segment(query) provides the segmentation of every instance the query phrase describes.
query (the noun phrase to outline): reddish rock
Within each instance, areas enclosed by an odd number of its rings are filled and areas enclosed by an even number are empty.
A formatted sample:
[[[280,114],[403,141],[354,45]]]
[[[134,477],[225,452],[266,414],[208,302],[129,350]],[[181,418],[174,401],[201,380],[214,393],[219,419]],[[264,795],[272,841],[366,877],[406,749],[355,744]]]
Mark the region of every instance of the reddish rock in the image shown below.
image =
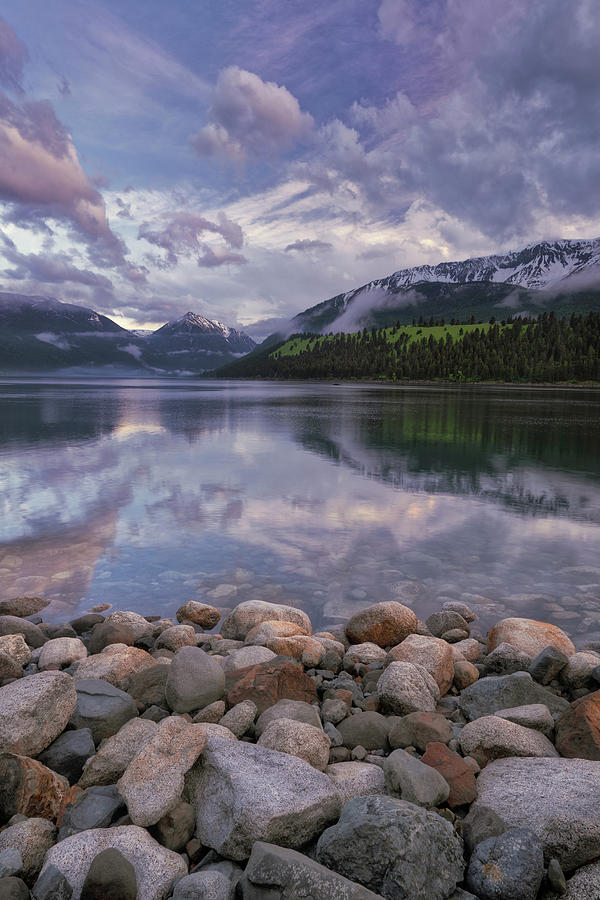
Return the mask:
[[[191,622],[199,626],[204,629],[210,630],[217,625],[221,618],[220,612],[213,606],[196,601],[190,600],[185,603],[177,610],[176,615],[178,622]]]
[[[28,757],[3,752],[0,756],[0,783],[3,787],[0,791],[0,821],[4,822],[18,813],[31,817],[38,817],[55,820],[60,813],[64,800],[70,789],[67,779],[57,774],[39,762]]]
[[[285,657],[276,657],[269,661],[242,669],[227,671],[226,676],[226,697],[229,708],[245,700],[251,700],[256,704],[259,714],[282,699],[300,700],[312,704],[317,698],[315,682],[305,674],[302,665]]]
[[[430,742],[427,747],[425,754],[422,758],[422,762],[434,768],[447,782],[450,787],[450,793],[446,804],[451,808],[471,803],[477,798],[477,789],[475,775],[471,767],[460,756],[449,749],[443,742]]]
[[[381,647],[392,647],[403,641],[409,634],[416,633],[418,625],[417,615],[409,608],[395,601],[385,601],[368,607],[353,616],[346,625],[346,633],[351,643],[372,642]]]
[[[306,666],[310,668],[317,668],[325,656],[326,650],[322,644],[311,636],[295,635],[296,636],[280,637],[266,641],[264,645],[273,652],[279,655],[291,657],[300,661]]]
[[[575,701],[568,710],[561,714],[556,724],[556,746],[561,756],[569,758],[578,758],[592,760],[600,760],[600,690],[597,691]]]
[[[454,685],[460,692],[478,680],[479,672],[474,664],[465,659],[463,660],[456,660],[453,667],[454,675]]]
[[[488,634],[488,652],[492,651],[499,645],[505,642],[533,657],[537,655],[548,646],[553,646],[568,656],[575,654],[575,647],[564,631],[556,626],[548,623],[524,618],[513,617],[502,620],[492,627]]]
[[[440,689],[440,694],[445,695],[452,684],[454,673],[453,656],[450,646],[446,641],[435,637],[411,634],[399,644],[391,649],[388,655],[388,662],[399,661],[422,665],[432,676]]]
[[[278,638],[289,637],[299,635],[306,635],[310,632],[295,622],[272,620],[266,620],[255,625],[248,633],[245,640],[246,644],[252,644],[265,645],[266,641],[274,640]]]

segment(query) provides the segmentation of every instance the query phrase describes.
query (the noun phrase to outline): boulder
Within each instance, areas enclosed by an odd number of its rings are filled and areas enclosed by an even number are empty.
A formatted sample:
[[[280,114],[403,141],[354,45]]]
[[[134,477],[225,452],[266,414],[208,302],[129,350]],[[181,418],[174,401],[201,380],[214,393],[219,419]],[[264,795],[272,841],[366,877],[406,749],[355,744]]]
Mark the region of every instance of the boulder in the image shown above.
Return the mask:
[[[61,822],[58,838],[61,841],[73,835],[90,829],[101,828],[108,828],[115,819],[125,813],[125,807],[122,799],[115,785],[107,785],[105,786],[95,786],[79,793],[72,804],[67,806]]]
[[[556,745],[562,757],[587,759],[600,761],[600,689],[577,700],[561,714],[556,723]]]
[[[26,884],[21,878],[10,876],[0,878],[0,896],[5,900],[29,900],[29,891]]]
[[[338,823],[325,831],[318,840],[316,856],[318,862],[346,877],[388,898],[401,898],[413,900],[447,900],[463,876],[463,862],[462,843],[450,823],[437,814],[403,800],[382,796],[367,796],[351,800],[344,807]]]
[[[439,687],[433,678],[423,666],[405,662],[393,662],[385,670],[378,682],[378,692],[382,704],[385,710],[396,715],[405,715],[412,712],[421,711],[434,711],[440,696]]]
[[[449,644],[445,641],[438,638],[416,634],[411,634],[399,644],[391,649],[388,655],[388,662],[407,662],[423,666],[435,680],[439,688],[441,696],[447,693],[452,684],[454,676],[454,663],[452,651]]]
[[[495,716],[485,716],[468,723],[461,731],[459,741],[463,755],[473,757],[482,767],[492,760],[504,757],[557,757],[558,754],[553,744],[542,733]]]
[[[529,828],[536,833],[543,843],[546,862],[555,856],[565,872],[571,871],[596,858],[600,844],[600,818],[597,813],[600,803],[600,768],[596,762],[578,759],[546,758],[510,758],[491,762],[478,777],[479,798],[473,809],[481,805],[487,807],[501,817],[508,827]]]
[[[384,750],[388,748],[388,737],[390,724],[387,718],[381,714],[373,711],[364,711],[348,717],[338,723],[338,730],[342,737],[343,745],[351,750],[359,745],[368,750]]]
[[[56,830],[53,824],[45,818],[34,817],[10,826],[0,833],[0,852],[10,848],[17,850],[20,854],[22,859],[22,870],[18,873],[29,886],[33,885],[42,867],[46,853],[54,844],[56,840]]]
[[[267,642],[265,646],[277,655],[287,656],[301,661],[304,666],[308,668],[315,668],[320,666],[326,655],[326,649],[321,642],[308,635],[298,635],[294,636],[273,638]]]
[[[554,731],[554,720],[547,706],[543,704],[530,704],[523,706],[510,708],[496,711],[494,715],[520,725],[526,728],[533,729],[539,731],[552,741]]]
[[[432,635],[439,638],[446,633],[454,630],[458,630],[464,633],[463,639],[467,639],[470,632],[470,628],[468,622],[455,610],[444,609],[429,616],[426,622],[427,628]]]
[[[112,849],[119,851],[132,865],[135,871],[139,898],[145,900],[164,900],[169,896],[175,881],[187,874],[187,867],[182,857],[162,847],[144,829],[137,826],[130,825],[104,829],[94,829],[79,833],[60,842],[47,853],[42,874],[51,864],[62,872],[73,888],[73,900],[80,900],[84,883],[90,868],[90,860],[94,860],[103,850]]]
[[[154,626],[143,617],[136,613],[128,611],[117,611],[112,613],[104,620],[107,625],[125,626],[131,629],[135,642],[153,638]]]
[[[191,622],[206,630],[210,630],[217,625],[221,618],[220,612],[213,606],[196,601],[189,600],[177,609],[176,616],[178,622]]]
[[[592,680],[594,670],[600,665],[600,655],[592,651],[576,652],[569,657],[567,665],[562,668],[558,677],[561,684],[566,686],[569,690],[573,691],[587,686]]]
[[[395,601],[385,601],[368,607],[352,616],[346,625],[346,634],[351,643],[358,644],[366,642],[370,642],[382,647],[393,647],[405,639],[408,635],[417,631],[418,620],[416,614],[409,608]]]
[[[169,627],[162,631],[155,643],[155,649],[167,649],[175,653],[183,647],[188,646],[197,646],[197,633],[192,625],[181,624]]]
[[[276,657],[277,654],[265,646],[259,645],[252,645],[250,646],[244,646],[228,654],[223,661],[222,667],[225,672],[247,668],[264,662],[268,662]]]
[[[41,649],[38,659],[38,668],[42,671],[51,668],[62,668],[70,665],[75,661],[83,659],[87,656],[87,649],[83,643],[79,638],[63,637],[59,637],[46,642]]]
[[[268,620],[255,625],[248,633],[245,640],[247,645],[264,645],[274,639],[282,637],[289,637],[297,635],[306,635],[308,632],[295,622]]]
[[[114,734],[130,719],[137,716],[138,712],[135,702],[130,695],[101,679],[75,679],[74,684],[76,692],[76,706],[69,723],[74,728],[89,728],[95,744]]]
[[[228,729],[238,738],[240,738],[247,733],[253,724],[257,714],[257,710],[256,706],[251,700],[247,700],[240,703],[230,709],[222,718],[219,722],[220,725]]]
[[[258,739],[261,736],[263,731],[268,725],[272,721],[283,718],[305,723],[318,728],[322,727],[318,708],[304,701],[283,699],[268,708],[259,716],[255,726],[255,732]]]
[[[462,601],[453,600],[449,600],[442,603],[442,611],[451,611],[459,613],[466,622],[470,623],[477,620],[478,616],[476,614],[468,604]]]
[[[23,868],[23,859],[19,850],[11,847],[0,851],[0,878],[10,877],[21,873]]]
[[[499,643],[486,657],[484,661],[485,669],[487,673],[502,675],[510,674],[520,671],[528,671],[532,662],[532,656],[517,648],[508,643]]]
[[[3,687],[0,692],[0,751],[7,751],[28,756],[37,756],[63,731],[75,709],[77,700],[73,680],[68,674],[56,672],[43,672],[25,677]]]
[[[95,747],[90,729],[81,728],[76,730],[63,732],[39,757],[40,762],[57,773],[66,777],[71,784],[75,784],[80,777],[85,763],[95,752]]]
[[[438,713],[430,712],[414,712],[400,718],[395,717],[389,731],[388,737],[390,745],[394,749],[412,746],[423,752],[431,741],[447,744],[454,738],[454,732],[451,722],[444,716]]]
[[[130,679],[133,675],[142,670],[156,665],[156,660],[144,650],[122,644],[110,644],[100,653],[82,660],[76,664],[75,678],[79,680],[84,679],[101,679],[124,691],[126,690]]]
[[[460,824],[460,829],[465,846],[466,856],[470,857],[475,847],[481,842],[491,837],[501,835],[507,829],[504,821],[491,809],[479,803],[472,805],[467,814]]]
[[[7,685],[23,677],[23,669],[20,663],[5,654],[0,653],[0,687]]]
[[[54,820],[59,814],[69,790],[69,784],[65,778],[57,774],[36,760],[14,754],[2,753],[0,757],[0,783],[2,787],[0,794],[0,822],[5,822],[17,814]]]
[[[112,623],[104,621],[93,626],[88,645],[90,654],[95,655],[101,653],[108,645],[118,644],[127,646],[131,646],[135,643],[134,632],[128,625]]]
[[[488,838],[476,846],[470,860],[465,882],[467,887],[483,898],[507,900],[536,900],[544,873],[544,857],[542,845],[535,833],[526,828],[510,828],[501,835]]]
[[[235,892],[234,885],[226,875],[221,872],[200,870],[187,876],[177,883],[173,896],[173,900],[234,900]]]
[[[567,665],[569,658],[565,653],[551,645],[541,650],[536,657],[532,660],[529,671],[533,678],[540,683],[546,685],[556,678],[562,669]]]
[[[489,676],[481,679],[462,691],[459,700],[459,707],[468,720],[472,720],[482,716],[493,715],[497,710],[539,703],[546,705],[552,714],[560,713],[569,708],[568,700],[557,696],[534,681],[528,672],[518,672],[513,674],[502,676]]]
[[[351,799],[361,796],[385,793],[385,776],[382,768],[371,763],[353,760],[331,764],[326,767],[325,772],[331,779],[339,794],[343,805]]]
[[[242,883],[242,897],[246,900],[259,900],[267,895],[274,900],[295,900],[300,897],[309,897],[313,900],[377,900],[382,900],[381,895],[375,894],[364,887],[341,876],[297,851],[280,847],[274,844],[258,841],[254,844]]]
[[[427,745],[427,749],[422,758],[422,763],[433,768],[444,778],[450,789],[446,802],[451,809],[471,803],[477,798],[477,789],[475,775],[472,768],[466,763],[462,757],[448,748],[445,743],[432,741]]]
[[[485,646],[474,638],[469,638],[455,643],[451,647],[455,660],[457,652],[468,661],[474,664],[480,662],[485,652]]]
[[[205,707],[195,714],[192,720],[195,723],[218,724],[225,714],[226,708],[225,700],[218,700]]]
[[[97,855],[93,860],[84,881],[81,892],[81,900],[125,900],[137,900],[137,879],[134,867],[119,851],[113,848],[108,848]]]
[[[29,596],[23,596],[0,601],[0,616],[25,617],[36,615],[50,604],[49,600],[37,597]]]
[[[0,615],[0,636],[15,634],[21,634],[29,646],[33,648],[41,648],[46,641],[46,637],[41,629],[36,625],[24,619],[8,615]]]
[[[159,723],[153,736],[134,757],[117,784],[120,793],[126,802],[131,820],[136,825],[148,826],[156,824],[160,818],[176,805],[183,791],[185,773],[193,766],[206,744],[206,737],[201,726],[189,723],[181,717],[174,716],[164,719]]]
[[[197,816],[197,835],[201,842],[229,859],[242,860],[248,858],[255,840],[267,840],[282,846],[298,848],[317,835],[338,816],[341,804],[339,795],[330,778],[301,759],[260,746],[247,743],[211,738],[197,763],[188,775],[188,792],[195,804]]]
[[[270,722],[264,729],[258,741],[259,745],[270,749],[289,754],[304,760],[318,770],[324,771],[329,761],[330,740],[321,727],[319,727],[285,718],[278,718]]]
[[[533,658],[548,646],[553,646],[570,657],[575,651],[575,647],[564,631],[556,626],[548,623],[524,618],[505,618],[494,625],[488,633],[488,652],[492,651],[500,644],[505,642],[522,651]]]
[[[53,866],[48,866],[45,871],[44,874],[40,876],[33,887],[31,897],[35,900],[71,900],[73,891],[67,880],[61,872]]]
[[[22,634],[9,634],[0,637],[0,653],[9,657],[13,660],[20,666],[25,666],[31,661],[32,653]]]
[[[98,613],[87,613],[73,620],[69,623],[76,633],[80,634],[91,631],[95,625],[103,622],[105,617]]]
[[[375,643],[369,642],[365,642],[357,644],[352,644],[344,654],[343,659],[343,666],[346,671],[352,672],[356,664],[366,666],[376,662],[384,663],[388,655],[384,649]]]
[[[244,640],[253,627],[265,621],[285,621],[297,624],[308,634],[312,634],[312,628],[309,617],[303,611],[290,606],[282,605],[259,600],[249,600],[237,605],[221,624],[221,634],[224,639]]]
[[[435,769],[425,764],[418,759],[402,749],[396,749],[385,760],[383,769],[387,791],[391,796],[399,797],[416,805],[435,807],[444,802],[449,796],[450,788],[443,776]]]
[[[184,647],[176,653],[170,665],[165,690],[166,701],[174,712],[183,713],[202,708],[222,698],[225,691],[225,675],[218,662],[198,647]]]
[[[169,664],[160,663],[136,673],[129,680],[127,691],[136,701],[140,706],[145,708],[155,705],[163,708],[166,706],[165,689],[170,668]]]
[[[116,783],[136,755],[153,737],[157,731],[157,723],[139,718],[133,718],[124,724],[117,733],[103,740],[96,753],[87,760],[80,778],[79,784],[83,789],[95,785],[108,785]],[[66,733],[75,735],[81,733],[76,731]]]
[[[179,801],[172,809],[165,813],[151,830],[153,835],[161,845],[176,852],[182,852],[188,842],[194,835],[196,820],[194,806],[184,801]]]
[[[580,868],[569,880],[566,886],[566,892],[564,895],[564,900],[596,900],[600,895],[600,860]]]
[[[315,682],[305,673],[302,665],[286,657],[276,657],[269,661],[238,670],[230,671],[226,673],[226,697],[228,706],[232,706],[244,700],[251,700],[256,704],[259,714],[282,699],[299,700],[311,703],[317,699]]]
[[[455,660],[453,666],[453,683],[459,692],[463,690],[479,679],[479,671],[474,664],[466,660]]]

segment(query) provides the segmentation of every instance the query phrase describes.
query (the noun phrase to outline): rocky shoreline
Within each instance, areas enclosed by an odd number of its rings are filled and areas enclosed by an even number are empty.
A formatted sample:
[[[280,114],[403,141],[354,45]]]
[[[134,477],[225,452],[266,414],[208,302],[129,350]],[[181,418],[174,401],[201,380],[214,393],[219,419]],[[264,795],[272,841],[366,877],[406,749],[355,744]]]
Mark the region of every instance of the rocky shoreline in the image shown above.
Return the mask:
[[[554,625],[518,618],[503,619],[485,635],[478,630],[475,613],[462,601],[449,601],[422,623],[411,609],[397,602],[375,603],[345,623],[315,634],[308,616],[298,608],[253,599],[226,611],[192,600],[178,609],[176,621],[124,611],[94,611],[62,625],[43,622],[44,599],[24,597],[0,601],[0,896],[4,900],[165,900],[281,898],[427,900],[598,900],[600,893],[600,644],[577,651],[566,633]]]

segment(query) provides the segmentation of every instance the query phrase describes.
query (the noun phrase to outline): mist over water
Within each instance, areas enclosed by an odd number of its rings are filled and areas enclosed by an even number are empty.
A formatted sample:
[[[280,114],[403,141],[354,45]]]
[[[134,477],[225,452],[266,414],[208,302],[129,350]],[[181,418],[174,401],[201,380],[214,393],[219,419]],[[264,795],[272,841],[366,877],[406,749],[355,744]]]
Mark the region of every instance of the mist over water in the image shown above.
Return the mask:
[[[600,391],[579,389],[408,387],[154,380],[33,382],[4,379],[0,384],[0,512],[0,596],[39,594],[53,599],[45,617],[65,620],[99,603],[170,617],[186,599],[201,599],[223,609],[253,597],[289,603],[306,608],[316,628],[340,621],[370,603],[392,598],[412,606],[422,619],[448,598],[465,598],[480,613],[482,628],[507,615],[527,615],[555,622],[582,641],[600,635]]]

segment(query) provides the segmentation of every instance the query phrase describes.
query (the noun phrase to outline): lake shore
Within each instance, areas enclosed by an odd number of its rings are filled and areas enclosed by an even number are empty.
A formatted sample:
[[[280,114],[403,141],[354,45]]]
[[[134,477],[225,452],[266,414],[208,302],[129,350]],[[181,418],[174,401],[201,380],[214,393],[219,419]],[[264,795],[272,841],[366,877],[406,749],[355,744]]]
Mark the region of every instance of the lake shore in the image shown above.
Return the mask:
[[[56,897],[222,898],[293,897],[309,881],[313,898],[514,898],[576,898],[600,883],[598,804],[600,800],[600,645],[593,642],[577,651],[566,632],[556,626],[518,617],[500,620],[484,635],[470,606],[459,600],[448,600],[423,623],[409,607],[396,602],[376,603],[326,631],[314,633],[308,616],[299,608],[252,599],[226,611],[193,600],[181,605],[174,620],[110,609],[91,611],[69,622],[49,624],[43,621],[44,599],[19,598],[0,602],[0,766],[4,788],[0,805],[0,889],[22,891],[9,896]]]

